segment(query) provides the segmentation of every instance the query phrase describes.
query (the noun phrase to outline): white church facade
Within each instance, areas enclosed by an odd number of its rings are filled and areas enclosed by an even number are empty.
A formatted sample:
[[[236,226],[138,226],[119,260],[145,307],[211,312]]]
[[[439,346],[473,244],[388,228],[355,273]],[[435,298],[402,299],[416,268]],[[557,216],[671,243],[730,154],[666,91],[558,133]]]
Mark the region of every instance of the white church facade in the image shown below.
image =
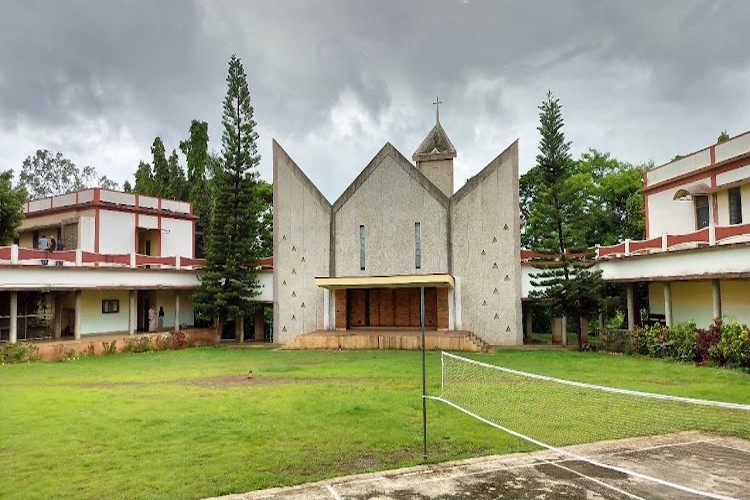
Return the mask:
[[[469,331],[491,345],[517,345],[523,343],[521,304],[520,230],[517,140],[454,193],[453,186],[453,159],[458,155],[439,120],[412,156],[413,164],[388,142],[333,204],[325,198],[291,157],[274,140],[273,147],[274,227],[274,273],[273,278],[274,340],[283,344],[301,335],[318,331],[349,330],[408,330],[420,327],[420,286],[425,288],[425,327],[431,331]]]

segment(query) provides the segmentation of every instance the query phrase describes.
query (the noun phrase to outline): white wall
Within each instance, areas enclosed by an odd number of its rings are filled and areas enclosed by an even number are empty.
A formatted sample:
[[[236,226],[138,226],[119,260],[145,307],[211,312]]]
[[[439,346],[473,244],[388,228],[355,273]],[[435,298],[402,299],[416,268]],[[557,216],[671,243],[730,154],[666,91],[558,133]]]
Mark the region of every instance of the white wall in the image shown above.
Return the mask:
[[[193,258],[193,224],[191,220],[175,219],[167,217],[162,217],[161,226],[161,256],[180,256]]]
[[[710,186],[710,176],[652,194],[648,194],[648,237],[660,236],[664,231],[672,234],[689,233],[696,230],[695,201],[674,200],[675,193],[680,189],[684,189],[696,184],[703,183]]]
[[[731,140],[715,145],[715,159],[717,163],[730,159],[750,151],[750,134],[746,133]]]
[[[119,254],[130,253],[135,250],[135,213],[106,210],[100,210],[99,239],[99,252],[107,254]]]
[[[128,320],[129,294],[127,290],[83,290],[82,297],[81,334],[84,335],[115,332],[128,332]],[[119,313],[110,313],[104,314],[101,312],[102,300],[118,299],[120,308]]]
[[[78,240],[78,248],[84,251],[91,252],[95,251],[95,216],[81,216],[79,220],[78,231],[79,231]]]
[[[712,288],[711,281],[683,281],[671,283],[673,324],[695,321],[698,327],[705,328],[713,322]],[[720,280],[722,312],[724,321],[736,321],[741,323],[750,324],[750,280]],[[665,314],[663,283],[649,283],[649,300],[651,312],[655,314]]]
[[[708,148],[665,165],[652,169],[646,173],[648,186],[682,175],[686,174],[706,166],[710,165],[710,152]]]

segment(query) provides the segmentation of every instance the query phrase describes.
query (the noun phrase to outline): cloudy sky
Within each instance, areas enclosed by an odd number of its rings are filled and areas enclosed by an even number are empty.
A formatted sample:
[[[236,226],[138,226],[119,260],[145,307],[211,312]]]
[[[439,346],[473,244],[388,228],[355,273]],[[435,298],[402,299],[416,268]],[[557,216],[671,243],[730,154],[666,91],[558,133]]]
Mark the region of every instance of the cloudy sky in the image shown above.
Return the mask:
[[[241,58],[248,76],[260,137],[261,177],[272,179],[271,139],[275,138],[333,202],[387,140],[394,144],[408,159],[435,122],[435,95],[441,98],[440,120],[458,151],[455,182],[457,187],[519,137],[522,173],[533,166],[538,144],[538,106],[550,88],[564,105],[565,131],[576,155],[592,146],[630,162],[665,162],[675,155],[707,146],[725,128],[731,136],[750,129],[750,2],[709,0],[635,1],[610,0],[506,1],[493,0],[251,1],[247,0],[73,1],[3,0],[0,10],[0,170],[16,169],[39,148],[60,151],[80,166],[90,165],[117,181],[130,180],[140,159],[150,161],[150,146],[155,136],[162,136],[168,149],[177,148],[194,118],[208,121],[212,150],[221,150],[220,123],[228,58],[234,52]]]

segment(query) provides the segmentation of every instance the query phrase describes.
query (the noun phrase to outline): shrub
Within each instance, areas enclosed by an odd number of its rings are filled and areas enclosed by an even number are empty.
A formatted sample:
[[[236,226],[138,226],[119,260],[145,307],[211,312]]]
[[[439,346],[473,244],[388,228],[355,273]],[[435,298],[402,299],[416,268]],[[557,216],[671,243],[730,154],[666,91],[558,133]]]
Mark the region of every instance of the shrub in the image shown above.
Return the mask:
[[[701,364],[713,361],[719,364],[723,364],[720,360],[712,359],[711,352],[714,347],[718,344],[721,338],[722,330],[721,321],[714,323],[707,329],[699,329],[696,333],[696,361]]]
[[[145,335],[140,337],[134,338],[127,338],[124,342],[122,349],[122,352],[140,353],[147,352],[152,350],[151,339],[149,335]]]
[[[0,343],[0,363],[20,363],[38,360],[38,347],[34,344],[27,342],[22,342],[18,343]]]
[[[667,336],[668,342],[665,348],[664,357],[672,358],[684,362],[694,362],[698,361],[698,352],[696,339],[697,337],[697,330],[695,322],[688,322],[679,324],[672,328],[667,330]]]
[[[721,337],[718,343],[709,349],[709,353],[712,358],[720,364],[725,364],[729,366],[736,367],[750,368],[750,331],[746,325],[732,322],[722,325],[721,330]]]
[[[155,349],[160,350],[181,349],[186,347],[187,344],[184,332],[181,331],[177,332],[171,332],[157,336],[155,340]]]
[[[113,340],[110,342],[102,342],[103,351],[102,355],[112,355],[116,354],[117,350],[117,340]]]

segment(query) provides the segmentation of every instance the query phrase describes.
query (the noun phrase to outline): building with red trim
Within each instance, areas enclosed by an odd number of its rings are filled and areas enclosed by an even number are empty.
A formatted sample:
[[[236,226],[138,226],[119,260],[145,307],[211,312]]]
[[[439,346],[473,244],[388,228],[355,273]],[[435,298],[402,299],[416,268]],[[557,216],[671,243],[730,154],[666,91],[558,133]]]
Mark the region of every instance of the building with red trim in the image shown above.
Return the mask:
[[[71,337],[77,339],[90,335],[109,333],[132,333],[148,330],[148,312],[151,307],[160,312],[158,328],[165,331],[191,327],[195,325],[192,293],[199,283],[198,276],[201,260],[195,258],[195,223],[197,219],[190,203],[96,188],[30,201],[24,208],[24,216],[16,242],[12,246],[0,247],[0,339],[12,342],[26,339]],[[271,302],[271,271],[266,267],[260,276],[261,292],[260,301]],[[49,244],[62,241],[62,249],[39,249],[43,236]]]
[[[606,280],[625,283],[628,288],[628,313],[630,326],[635,323],[632,283],[648,282],[650,315],[670,325],[692,320],[700,327],[708,326],[714,319],[729,319],[750,324],[750,130],[723,142],[712,145],[645,172],[643,193],[645,202],[646,240],[626,241],[616,245],[598,248],[598,265]]]

